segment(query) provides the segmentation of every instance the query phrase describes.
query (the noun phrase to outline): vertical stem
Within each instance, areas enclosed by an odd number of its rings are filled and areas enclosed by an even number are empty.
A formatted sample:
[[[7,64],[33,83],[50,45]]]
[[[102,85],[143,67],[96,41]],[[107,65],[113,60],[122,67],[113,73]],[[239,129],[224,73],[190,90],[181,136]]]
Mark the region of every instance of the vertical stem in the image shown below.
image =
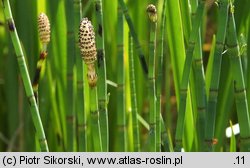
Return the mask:
[[[138,112],[137,103],[136,92],[135,75],[133,52],[133,43],[132,38],[130,33],[129,38],[129,71],[130,81],[131,99],[131,111],[132,115],[133,129],[133,136],[134,150],[135,152],[139,152],[141,151],[141,147],[139,133],[139,128],[137,116]]]
[[[48,147],[43,127],[39,113],[39,111],[35,100],[30,79],[25,60],[23,52],[14,22],[11,11],[9,0],[3,0],[3,5],[5,18],[8,24],[8,26],[13,44],[15,50],[18,63],[25,90],[29,103],[33,122],[36,130],[39,141],[41,151],[47,152],[49,150]]]
[[[143,53],[141,46],[139,42],[138,37],[135,31],[135,29],[130,16],[128,13],[128,10],[126,4],[125,5],[124,0],[119,0],[119,3],[121,7],[124,14],[126,20],[129,27],[129,29],[134,40],[134,41],[138,54],[142,68],[146,76],[148,73],[148,68],[146,63],[145,56]]]
[[[151,6],[149,5],[147,9],[149,14],[150,24],[150,33],[149,52],[149,65],[148,82],[149,88],[148,86],[149,100],[149,122],[150,126],[149,135],[149,151],[153,152],[156,151],[156,98],[155,79],[155,66],[156,48],[156,38],[157,22],[157,18],[156,21],[154,17],[158,18],[157,17],[157,12],[155,11],[153,12],[156,12],[154,16],[153,13],[151,19],[150,17],[151,13],[150,12],[152,11],[149,11]]]
[[[189,77],[190,75],[192,61],[193,57],[193,53],[198,35],[199,34],[198,31],[201,24],[202,16],[203,13],[205,8],[205,2],[203,1],[201,1],[197,9],[195,20],[194,20],[191,33],[190,35],[188,47],[186,50],[186,58],[183,71],[180,89],[180,96],[179,111],[178,115],[176,132],[175,139],[175,151],[180,151],[182,147],[182,138],[184,130],[185,117],[186,105],[186,101],[188,90]]]
[[[234,82],[234,90],[236,106],[237,110],[238,120],[240,127],[240,150],[243,151],[250,151],[250,122],[249,113],[246,94],[245,84],[242,66],[241,59],[239,51],[239,47],[237,38],[236,29],[233,10],[233,6],[231,3],[230,8],[231,6],[230,11],[228,24],[227,35],[226,44],[228,48],[228,53],[230,57],[231,73],[232,71]]]
[[[123,151],[123,152],[127,151],[127,137],[126,133],[127,127],[126,120],[125,101],[125,71],[124,58],[123,31],[123,14],[119,4],[118,5],[117,13],[118,11],[117,31],[117,86],[117,131],[118,131],[116,139],[117,143],[116,147],[117,151]]]
[[[161,123],[164,125],[164,122],[162,117],[161,116],[162,107],[161,109],[162,92],[162,88],[163,70],[163,63],[164,45],[165,30],[166,16],[166,0],[164,0],[163,5],[162,14],[161,19],[162,17],[161,23],[160,38],[160,43],[159,48],[160,46],[160,52],[158,55],[158,75],[156,81],[156,93],[157,97],[156,102],[156,150],[159,151],[160,151],[161,147],[161,134],[162,132],[164,136],[163,129],[164,131],[164,127],[162,129],[161,127]],[[162,123],[161,121],[162,119]]]
[[[78,43],[78,31],[79,27],[77,25],[78,22],[79,24],[82,17],[82,5],[81,0],[75,0],[74,3],[74,20],[76,24],[74,25],[75,50],[75,54],[77,71],[77,97],[76,101],[77,123],[77,127],[78,147],[78,151],[86,151],[87,149],[87,134],[86,115],[86,111],[84,111],[85,102],[84,99],[85,88],[83,87],[84,83],[83,76],[83,71],[84,65],[80,56],[79,48]]]
[[[228,16],[228,0],[221,0],[217,2],[219,6],[218,21],[218,29],[216,35],[216,43],[214,55],[213,67],[211,77],[211,81],[209,90],[209,94],[207,108],[207,118],[205,132],[205,141],[207,148],[208,152],[213,150],[213,142],[215,126],[216,108],[217,104],[218,92],[219,83],[221,67],[222,54],[224,47],[226,32]]]
[[[193,65],[195,84],[195,88],[197,88],[196,95],[196,99],[197,107],[196,105],[197,111],[196,130],[198,137],[198,151],[204,151],[205,128],[206,109],[206,105],[207,99],[206,95],[205,78],[203,65],[202,48],[201,32],[201,28],[200,27],[198,31],[197,43],[194,49],[194,60]],[[195,0],[194,0],[192,4],[192,11],[195,11],[197,7],[199,1]],[[197,14],[194,12],[192,12],[192,16],[194,16]],[[193,22],[194,21],[193,19],[195,18],[192,18]]]
[[[94,87],[90,87],[90,93],[89,91],[90,101],[90,107],[91,125],[91,131],[94,148],[94,151],[97,152],[101,152],[103,151],[102,147],[101,130],[99,120],[99,114],[98,103],[97,88],[95,85]]]
[[[109,149],[109,133],[108,122],[107,97],[107,93],[106,72],[106,67],[105,54],[104,37],[105,39],[104,32],[103,21],[102,4],[102,0],[94,0],[95,6],[96,17],[97,21],[96,26],[96,44],[97,50],[98,70],[98,85],[97,83],[98,91],[98,98],[100,117],[100,123],[101,127],[102,141],[103,151],[108,151]]]
[[[66,146],[67,151],[71,152],[76,150],[75,147],[76,128],[75,127],[75,109],[76,111],[75,102],[75,98],[74,79],[74,75],[73,75],[75,55],[75,48],[74,27],[74,14],[73,12],[74,8],[73,4],[73,0],[66,0],[65,5],[66,3],[66,9],[67,29],[67,107],[66,117],[67,129],[67,148]]]

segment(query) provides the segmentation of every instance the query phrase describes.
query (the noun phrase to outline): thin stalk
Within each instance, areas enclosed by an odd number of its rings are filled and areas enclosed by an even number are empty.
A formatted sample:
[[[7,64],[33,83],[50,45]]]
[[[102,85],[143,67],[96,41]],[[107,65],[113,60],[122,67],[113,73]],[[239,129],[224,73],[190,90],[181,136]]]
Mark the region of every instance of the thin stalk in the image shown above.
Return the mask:
[[[138,52],[139,59],[143,70],[146,76],[148,73],[148,69],[146,61],[145,56],[143,53],[141,46],[139,42],[138,37],[135,30],[134,26],[132,22],[132,20],[128,12],[128,9],[125,3],[124,4],[124,0],[120,0],[118,1],[121,7],[123,12],[128,25],[130,31],[132,36],[133,37],[137,52]]]
[[[200,25],[201,25],[202,18],[205,8],[205,1],[200,0],[201,2],[199,3],[193,23],[192,30],[190,34],[188,47],[186,50],[186,58],[183,71],[180,89],[180,96],[179,111],[178,115],[176,132],[175,139],[175,151],[181,151],[182,145],[182,138],[184,130],[185,117],[186,105],[186,101],[188,90],[188,85],[191,68],[192,60],[193,58],[193,54],[197,38],[198,38]]]
[[[218,29],[216,35],[216,44],[214,54],[215,52],[213,63],[213,67],[211,75],[211,81],[209,90],[209,94],[207,108],[207,116],[205,132],[205,142],[207,147],[206,147],[208,151],[212,151],[213,149],[213,144],[215,125],[216,109],[217,103],[218,91],[220,75],[222,55],[224,47],[226,32],[227,23],[228,17],[228,0],[222,0],[218,1],[219,8],[218,19]]]
[[[201,27],[198,31],[197,43],[194,49],[194,61],[193,66],[195,82],[196,95],[197,111],[196,129],[198,137],[198,151],[203,151],[204,147],[205,133],[205,128],[206,108],[206,104],[207,100],[205,82],[204,68],[203,63],[202,48],[201,29]],[[192,6],[192,10],[196,10],[198,4],[198,0],[195,0],[193,5]],[[196,15],[195,11],[194,14],[192,11],[192,17]]]
[[[67,29],[64,28],[67,27],[66,18],[61,16],[66,16],[65,12],[65,1],[50,1],[50,3],[46,3],[46,5],[50,14],[51,23],[53,23],[53,25],[51,33],[51,47],[49,51],[52,56],[48,58],[51,63],[51,69],[53,73],[53,77],[52,77],[56,83],[55,90],[56,101],[58,102],[58,110],[62,128],[63,134],[63,139],[65,143],[64,150],[65,151],[67,151],[67,127],[66,114],[68,102],[67,101],[68,96],[67,95],[67,40]],[[55,12],[58,15],[54,15]]]
[[[33,90],[37,105],[39,107],[38,93],[39,83],[40,78],[42,69],[45,64],[44,63],[45,60],[47,56],[47,50],[46,52],[47,45],[45,48],[45,45],[40,53],[39,60],[38,60],[36,69],[34,78],[33,79],[32,86]]]
[[[67,144],[66,148],[68,152],[76,150],[75,145],[76,147],[76,121],[75,116],[76,111],[75,100],[74,79],[73,71],[74,67],[75,53],[75,48],[74,27],[74,16],[73,9],[74,11],[73,1],[71,0],[66,0],[65,2],[66,6],[66,10],[67,30],[67,107],[66,115],[67,133]]]
[[[89,95],[90,93],[90,106],[91,124],[91,130],[92,138],[94,146],[94,151],[97,152],[101,152],[103,151],[102,146],[101,132],[99,120],[98,100],[97,91],[97,87],[91,87],[90,90]]]
[[[158,75],[156,81],[156,103],[156,151],[161,151],[161,136],[161,132],[165,129],[161,128],[161,118],[164,126],[164,122],[161,116],[162,106],[161,108],[162,96],[162,88],[163,70],[163,65],[164,47],[165,28],[166,18],[166,0],[164,0],[163,5],[162,14],[161,18],[162,18],[161,22],[161,26],[160,43],[159,47],[160,47],[159,51],[160,50],[157,60],[158,58]],[[166,135],[164,134],[162,134],[162,135]]]
[[[117,124],[117,131],[118,131],[116,135],[117,136],[116,141],[117,141],[116,150],[119,151],[123,151],[123,152],[127,151],[127,127],[126,120],[125,101],[125,74],[124,55],[124,50],[123,39],[124,41],[123,34],[123,14],[119,4],[118,3],[118,7],[117,12],[118,12],[117,31]]]
[[[131,96],[131,111],[132,115],[133,131],[133,142],[134,152],[139,152],[141,151],[141,147],[139,133],[139,128],[137,116],[138,112],[137,102],[136,93],[135,74],[133,52],[133,41],[130,33],[129,36],[129,67],[130,84]]]
[[[228,49],[227,51],[230,57],[231,72],[233,73],[234,87],[235,100],[236,104],[238,119],[240,127],[240,150],[243,151],[250,151],[250,121],[247,100],[244,77],[241,60],[239,49],[239,46],[237,38],[233,7],[232,3],[230,3],[230,12],[229,16],[227,34],[226,45]]]
[[[160,126],[161,131],[160,133],[161,143],[163,147],[163,151],[168,152],[170,152],[170,149],[172,144],[168,143],[170,142],[169,140],[169,136],[167,131],[167,127],[166,129],[164,121],[161,115],[160,117],[160,121],[159,121],[161,125]]]
[[[95,40],[95,35],[93,27],[91,23],[87,18],[83,18],[81,21],[79,31],[79,44],[81,53],[83,60],[87,67],[87,77],[90,89],[89,96],[90,101],[89,102],[90,106],[91,126],[91,133],[94,147],[94,151],[98,151],[99,152],[103,151],[102,148],[101,130],[99,120],[98,96],[97,89],[97,76],[95,68],[95,63],[97,59],[97,54]]]
[[[49,151],[42,123],[39,113],[39,112],[34,95],[30,79],[25,60],[23,52],[19,38],[15,26],[14,20],[12,16],[9,0],[3,0],[3,5],[5,18],[8,24],[8,28],[10,32],[11,39],[15,50],[18,63],[25,90],[29,103],[33,122],[34,125],[36,130],[38,139],[39,139],[39,143],[41,151],[45,152]]]
[[[150,4],[149,6],[148,4],[147,11],[149,16],[150,26],[150,33],[149,52],[149,65],[148,82],[149,106],[149,122],[150,126],[149,135],[149,151],[153,152],[156,151],[156,98],[155,79],[155,67],[156,47],[156,41],[157,21],[157,13],[156,9],[154,5]]]
[[[107,92],[106,71],[105,51],[104,40],[105,37],[104,32],[103,20],[102,5],[102,0],[94,0],[95,5],[96,21],[97,19],[96,25],[97,29],[96,30],[96,45],[97,49],[98,69],[98,81],[97,85],[98,91],[98,100],[100,116],[100,123],[101,127],[102,141],[103,151],[108,151],[109,149],[109,133],[108,120],[108,116],[107,103],[108,105],[107,96]]]
[[[86,113],[84,110],[85,103],[84,98],[85,88],[83,87],[84,83],[83,78],[83,64],[80,56],[80,52],[78,44],[78,26],[74,25],[74,29],[75,47],[76,66],[77,68],[77,97],[76,101],[77,123],[77,129],[78,147],[78,151],[80,151],[82,152],[87,150],[87,132],[86,117]],[[74,19],[75,23],[81,22],[80,21],[82,17],[82,5],[81,0],[78,0],[74,1]]]

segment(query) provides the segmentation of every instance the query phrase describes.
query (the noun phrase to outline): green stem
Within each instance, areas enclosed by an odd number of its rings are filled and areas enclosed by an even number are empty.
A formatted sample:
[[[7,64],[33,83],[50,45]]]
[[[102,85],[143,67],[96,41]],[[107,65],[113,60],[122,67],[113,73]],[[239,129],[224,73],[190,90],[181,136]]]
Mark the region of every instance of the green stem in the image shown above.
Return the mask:
[[[161,19],[162,17],[161,24],[161,33],[160,38],[161,36],[160,45],[160,52],[158,56],[158,75],[156,81],[156,93],[157,97],[156,102],[156,151],[161,151],[161,129],[163,132],[163,128],[166,127],[161,128],[161,118],[163,122],[162,124],[164,125],[164,122],[161,116],[161,112],[162,110],[161,106],[162,96],[162,88],[163,70],[163,64],[164,46],[165,29],[166,17],[166,0],[164,0],[163,5],[162,14]],[[163,135],[165,135],[164,133]]]
[[[194,49],[194,61],[193,65],[194,75],[195,84],[196,92],[197,114],[196,129],[198,137],[198,151],[203,151],[204,147],[205,132],[205,127],[206,109],[206,105],[207,99],[206,95],[205,78],[203,64],[202,49],[201,30],[200,28],[198,31],[197,43]],[[198,0],[194,0],[193,2],[192,9],[196,10],[198,4]],[[194,16],[197,14],[192,12],[192,16]]]
[[[205,2],[201,1],[197,9],[195,18],[193,23],[192,30],[190,35],[188,47],[186,50],[186,58],[183,71],[180,89],[180,96],[179,111],[178,115],[176,132],[175,139],[175,151],[181,151],[182,145],[182,138],[184,130],[185,117],[186,105],[186,101],[188,90],[188,85],[191,68],[192,61],[193,57],[193,54],[197,38],[198,38],[199,33],[199,29],[201,24],[203,13],[205,9]]]
[[[138,54],[142,68],[143,69],[145,74],[147,75],[148,73],[148,69],[144,54],[143,53],[141,46],[139,42],[138,37],[135,30],[134,26],[132,22],[132,20],[128,12],[128,10],[126,4],[125,5],[124,0],[118,0],[123,12],[128,25],[129,29],[134,40],[134,41]]]
[[[123,14],[119,4],[118,6],[118,10],[117,33],[117,86],[117,129],[118,133],[116,134],[117,138],[116,139],[117,143],[116,148],[117,151],[123,151],[123,152],[127,151],[127,137],[126,132],[127,128],[126,121],[125,100],[125,75],[124,58],[123,31]]]
[[[149,122],[150,126],[149,135],[149,150],[152,152],[156,151],[156,98],[155,79],[155,69],[156,45],[156,38],[157,22],[152,22],[154,21],[150,20],[150,35],[149,54],[149,65],[148,82],[149,88],[148,86],[149,100]]]
[[[76,64],[77,70],[77,97],[76,101],[77,123],[77,127],[78,147],[78,151],[80,151],[82,152],[87,150],[87,132],[86,117],[86,113],[84,110],[85,103],[84,98],[85,88],[83,88],[84,83],[83,78],[83,71],[84,65],[82,62],[81,55],[80,57],[80,52],[78,44],[78,31],[79,27],[75,25],[74,27],[75,49]],[[82,17],[82,5],[81,0],[78,0],[74,2],[74,17],[75,23],[78,23],[79,23]]]
[[[137,116],[138,112],[137,103],[136,92],[135,75],[134,63],[133,52],[133,43],[131,35],[130,34],[129,43],[129,71],[130,81],[131,99],[131,111],[132,115],[133,129],[133,143],[134,150],[135,152],[139,152],[141,151],[141,147],[139,133],[139,128]]]
[[[34,95],[30,79],[25,60],[23,52],[14,22],[11,11],[9,0],[3,0],[3,5],[5,18],[8,24],[8,27],[13,45],[15,50],[18,63],[25,90],[29,103],[33,122],[37,133],[37,138],[38,136],[41,151],[45,152],[49,151],[42,123],[39,113],[39,112]]]
[[[213,144],[215,125],[216,111],[218,92],[219,83],[221,67],[222,54],[224,47],[225,39],[226,35],[226,31],[228,16],[228,0],[220,0],[218,3],[219,7],[218,20],[218,28],[216,36],[216,40],[215,53],[213,63],[213,67],[211,75],[211,81],[210,85],[208,101],[207,108],[207,116],[205,132],[205,142],[207,147],[206,147],[208,151],[212,151],[213,149]]]
[[[66,0],[65,5],[66,3],[66,9],[67,29],[67,110],[66,114],[67,132],[67,151],[75,151],[76,149],[75,139],[76,135],[76,124],[75,113],[76,108],[75,103],[75,99],[74,78],[73,72],[74,68],[75,50],[74,24],[74,16],[73,9],[74,11],[73,1],[71,0]]]
[[[108,116],[107,103],[108,105],[107,97],[107,93],[106,72],[106,67],[105,54],[104,37],[105,39],[104,32],[103,21],[102,4],[102,0],[94,0],[95,5],[96,19],[97,19],[96,26],[96,45],[97,49],[98,69],[98,81],[97,85],[98,89],[98,99],[100,115],[100,123],[101,127],[102,141],[103,151],[108,151],[109,149],[109,133],[108,120]]]
[[[238,119],[240,127],[240,139],[241,141],[240,146],[240,150],[243,151],[250,151],[250,122],[248,106],[247,101],[245,85],[243,72],[242,67],[241,59],[239,51],[239,46],[237,38],[236,29],[233,10],[233,6],[231,3],[231,8],[229,16],[226,45],[227,45],[228,49],[227,51],[230,57],[231,71],[233,73],[234,87],[235,100],[236,104]]]
[[[91,131],[94,148],[94,151],[97,152],[101,152],[103,151],[102,146],[101,130],[99,120],[98,100],[97,91],[97,87],[95,86],[91,88],[90,89],[89,95],[90,97],[90,107],[91,125]]]

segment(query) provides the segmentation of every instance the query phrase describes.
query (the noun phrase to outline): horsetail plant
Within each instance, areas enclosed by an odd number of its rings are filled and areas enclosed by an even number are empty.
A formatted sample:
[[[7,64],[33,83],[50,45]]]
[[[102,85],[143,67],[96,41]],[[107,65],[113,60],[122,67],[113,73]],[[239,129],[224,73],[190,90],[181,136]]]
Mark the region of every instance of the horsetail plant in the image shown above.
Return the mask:
[[[97,54],[95,40],[95,36],[92,24],[91,23],[87,18],[83,18],[81,21],[79,31],[79,44],[81,53],[83,60],[87,67],[87,75],[88,83],[90,87],[90,104],[91,126],[91,131],[94,147],[94,151],[102,151],[102,143],[100,126],[99,121],[98,99],[97,92],[97,86],[96,88],[97,82],[97,75],[95,69],[95,62],[97,59]]]
[[[197,39],[199,34],[199,30],[201,23],[202,19],[202,15],[205,9],[205,1],[201,0],[200,0],[193,23],[192,30],[190,34],[189,40],[188,47],[186,50],[186,58],[183,70],[182,78],[180,88],[180,96],[179,111],[178,115],[176,132],[175,139],[175,151],[181,151],[182,145],[182,138],[184,130],[185,117],[186,105],[186,100],[187,96],[189,79],[191,68],[193,58],[193,54]]]
[[[156,149],[157,151],[161,151],[161,141],[162,139],[162,143],[165,148],[166,151],[169,151],[168,138],[166,129],[164,123],[164,121],[161,115],[162,107],[161,109],[162,93],[162,89],[163,69],[163,65],[164,45],[165,28],[166,18],[166,0],[164,0],[163,4],[161,20],[161,25],[160,30],[161,28],[160,34],[160,46],[159,44],[160,51],[157,58],[158,60],[158,70],[157,74],[158,74],[156,81]]]
[[[135,75],[134,61],[133,48],[133,42],[130,32],[129,34],[129,70],[130,81],[131,99],[131,111],[132,115],[133,131],[133,143],[134,151],[136,152],[140,152],[141,150],[140,138],[139,133],[139,128],[137,116],[138,112],[137,103],[136,92]]]
[[[98,93],[98,100],[100,116],[101,131],[102,137],[102,141],[103,151],[107,152],[109,148],[109,138],[108,117],[107,103],[108,104],[107,96],[106,67],[105,53],[104,38],[103,19],[102,6],[102,0],[94,0],[95,7],[96,21],[97,19],[96,25],[97,29],[96,34],[97,34],[96,43],[97,50],[98,66],[99,82],[97,83]]]
[[[44,65],[44,61],[46,60],[47,54],[47,44],[49,43],[50,39],[50,23],[48,18],[46,14],[42,13],[41,13],[38,18],[38,26],[39,38],[42,44],[42,49],[40,53],[40,57],[37,63],[37,66],[35,74],[32,85],[34,93],[34,94],[37,104],[39,104],[38,99],[38,88],[41,72],[42,68]]]
[[[116,140],[117,144],[117,151],[123,151],[123,152],[127,151],[127,127],[126,120],[125,101],[125,74],[124,55],[124,49],[123,40],[124,42],[123,33],[123,29],[124,31],[123,24],[123,14],[119,4],[118,3],[117,13],[118,11],[117,31],[117,101],[117,132],[116,136],[117,136]]]
[[[75,104],[76,98],[76,91],[74,87],[75,79],[74,71],[75,57],[75,49],[74,24],[77,23],[74,19],[74,12],[73,14],[74,8],[74,2],[70,0],[66,0],[65,3],[67,6],[66,10],[67,30],[67,100],[66,109],[67,107],[66,116],[66,124],[67,140],[66,147],[67,151],[76,151],[76,102]]]
[[[218,3],[219,10],[218,15],[218,29],[216,35],[216,42],[214,54],[213,67],[211,75],[211,81],[209,89],[208,101],[207,106],[207,116],[205,132],[205,142],[207,147],[206,147],[208,151],[212,151],[215,138],[214,140],[215,121],[216,113],[216,109],[218,93],[219,81],[220,77],[221,65],[222,56],[224,47],[228,17],[228,12],[229,4],[228,0],[219,0]]]
[[[84,109],[84,107],[87,102],[84,101],[84,94],[88,94],[87,90],[85,83],[87,83],[87,81],[83,79],[83,73],[85,73],[86,74],[84,69],[85,67],[81,59],[80,54],[78,47],[78,34],[77,36],[78,30],[78,26],[74,26],[75,49],[76,61],[76,67],[77,71],[76,75],[77,81],[77,97],[76,101],[77,123],[77,129],[78,147],[78,151],[87,151],[87,126],[86,119],[87,113]],[[82,16],[82,4],[81,0],[77,0],[74,4],[74,19],[75,23],[77,23],[81,20]]]
[[[149,53],[149,66],[148,81],[149,105],[149,122],[150,126],[149,135],[149,151],[153,152],[156,151],[156,126],[159,126],[160,122],[159,124],[156,124],[156,117],[160,117],[155,115],[159,115],[161,114],[156,114],[156,99],[155,80],[155,66],[156,46],[156,40],[157,20],[157,12],[156,7],[152,4],[151,4],[147,6],[147,12],[149,17],[150,23],[150,34]],[[160,129],[157,130],[159,131],[157,135],[160,136]]]
[[[237,111],[238,120],[240,127],[240,150],[243,151],[250,151],[250,124],[249,111],[248,107],[247,100],[245,85],[243,72],[241,60],[239,49],[239,46],[237,38],[235,22],[234,17],[234,9],[232,2],[230,2],[230,11],[228,19],[227,38],[226,37],[227,54],[228,54],[230,58],[231,72],[233,73],[234,87],[235,100]]]
[[[21,43],[19,39],[12,14],[10,5],[9,0],[3,0],[3,5],[5,18],[7,22],[12,42],[16,53],[17,61],[19,66],[20,72],[23,82],[26,94],[27,97],[29,102],[33,123],[35,127],[38,139],[39,139],[39,143],[41,151],[45,152],[49,151],[46,138],[43,127],[41,119],[39,113],[38,106],[37,106],[32,87],[29,75],[24,56],[23,50],[21,46]]]
[[[195,88],[197,88],[196,95],[196,105],[197,113],[196,126],[196,130],[198,138],[198,151],[203,151],[204,147],[205,132],[205,128],[206,108],[206,104],[207,100],[206,93],[205,78],[203,65],[202,48],[201,29],[201,27],[198,31],[197,44],[195,45],[194,52],[193,68],[194,72],[194,76]],[[193,0],[191,4],[192,8],[192,16],[196,15],[195,11],[197,7],[198,2],[197,0]]]
[[[128,10],[126,4],[125,5],[124,0],[119,0],[119,3],[121,7],[123,12],[128,25],[129,29],[134,40],[135,45],[137,50],[140,62],[143,70],[146,76],[148,73],[148,67],[146,61],[145,56],[142,50],[141,46],[139,42],[138,37],[135,30],[134,26],[132,22],[132,20],[128,12]]]

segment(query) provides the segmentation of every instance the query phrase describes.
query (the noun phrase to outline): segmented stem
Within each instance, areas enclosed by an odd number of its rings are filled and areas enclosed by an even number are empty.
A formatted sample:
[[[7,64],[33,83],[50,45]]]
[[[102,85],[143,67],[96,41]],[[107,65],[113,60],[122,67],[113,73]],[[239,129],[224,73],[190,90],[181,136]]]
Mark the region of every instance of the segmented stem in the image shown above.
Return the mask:
[[[211,77],[211,82],[209,90],[209,94],[207,108],[207,116],[205,132],[205,141],[207,148],[208,152],[213,150],[213,143],[215,126],[216,108],[217,104],[218,92],[219,83],[221,67],[222,54],[223,52],[226,34],[227,23],[228,17],[228,6],[229,8],[228,0],[222,0],[218,1],[219,8],[218,19],[218,29],[216,35],[216,44],[214,54],[213,67]]]
[[[73,14],[74,8],[74,2],[71,0],[67,0],[65,1],[66,7],[66,11],[67,31],[67,96],[66,101],[67,99],[66,109],[67,107],[66,114],[66,121],[67,135],[67,139],[66,150],[69,152],[76,151],[76,102],[75,104],[76,98],[76,91],[74,87],[75,83],[74,67],[75,61],[75,46],[74,41],[75,43],[74,30],[74,25],[78,22],[75,22],[74,17],[74,12]]]
[[[234,15],[233,6],[231,3],[230,8],[230,12],[228,20],[228,25],[226,43],[227,49],[228,47],[227,53],[229,54],[230,58],[231,72],[233,73],[234,87],[235,100],[236,104],[238,119],[240,127],[240,150],[243,151],[250,151],[250,123],[249,112],[246,93],[245,84],[242,66],[240,54],[239,50],[239,46],[237,38],[237,33],[236,29]]]
[[[156,8],[154,5],[150,4],[149,6],[148,4],[147,11],[149,16],[150,24],[150,35],[149,54],[149,71],[148,75],[149,91],[148,89],[149,97],[149,122],[150,126],[149,135],[149,150],[153,152],[154,151],[156,151],[156,99],[155,80],[155,70],[156,44],[156,40],[157,20],[157,13]]]
[[[13,19],[10,5],[9,0],[3,0],[3,5],[5,18],[7,22],[11,38],[16,54],[16,56],[20,71],[20,74],[22,78],[26,94],[30,107],[33,123],[35,127],[38,139],[39,139],[39,143],[41,151],[45,152],[49,151],[46,138],[43,127],[39,112],[34,95],[29,75],[24,56],[20,41],[17,32],[14,21]]]
[[[129,35],[129,67],[130,84],[131,96],[131,111],[132,115],[133,129],[133,136],[134,150],[135,152],[139,152],[141,151],[141,147],[139,135],[139,128],[137,116],[138,112],[137,104],[136,91],[135,74],[133,49],[133,42],[130,32]]]
[[[142,50],[141,46],[139,42],[138,37],[136,33],[135,29],[130,16],[128,13],[128,10],[126,4],[125,5],[124,0],[119,0],[119,4],[120,4],[124,14],[126,20],[130,31],[132,36],[134,40],[135,45],[137,50],[141,65],[143,70],[146,75],[148,74],[148,67],[146,61],[145,56]]]
[[[99,151],[99,152],[103,150],[102,147],[101,130],[99,120],[98,98],[96,83],[97,85],[97,76],[95,70],[95,61],[97,60],[96,53],[97,55],[95,41],[95,36],[93,27],[91,23],[87,18],[83,18],[81,21],[79,31],[79,44],[82,57],[84,62],[87,66],[87,76],[90,88],[90,104],[91,126],[91,131],[93,142],[94,147],[94,151]]]
[[[105,52],[104,39],[105,38],[104,31],[102,5],[102,0],[94,0],[96,17],[96,45],[97,49],[98,65],[99,82],[98,83],[98,100],[100,115],[100,119],[101,129],[102,139],[103,151],[108,151],[109,149],[109,137],[108,116],[108,111],[107,107],[108,103],[107,92],[106,68]]]
[[[175,139],[175,151],[181,151],[182,145],[182,138],[184,130],[185,116],[186,106],[186,102],[188,90],[188,86],[193,56],[193,53],[198,35],[199,34],[199,30],[201,23],[202,19],[202,15],[205,8],[205,3],[203,0],[199,5],[197,9],[197,15],[196,15],[193,23],[192,30],[190,35],[188,47],[186,50],[186,58],[183,71],[180,89],[179,113],[178,114],[177,125]]]
[[[123,34],[123,14],[119,4],[118,5],[117,13],[118,11],[117,33],[117,85],[118,83],[117,90],[117,128],[116,147],[117,151],[123,151],[123,152],[127,151],[127,127],[126,120],[125,101],[125,74],[124,55],[124,50],[123,39],[124,41]]]

